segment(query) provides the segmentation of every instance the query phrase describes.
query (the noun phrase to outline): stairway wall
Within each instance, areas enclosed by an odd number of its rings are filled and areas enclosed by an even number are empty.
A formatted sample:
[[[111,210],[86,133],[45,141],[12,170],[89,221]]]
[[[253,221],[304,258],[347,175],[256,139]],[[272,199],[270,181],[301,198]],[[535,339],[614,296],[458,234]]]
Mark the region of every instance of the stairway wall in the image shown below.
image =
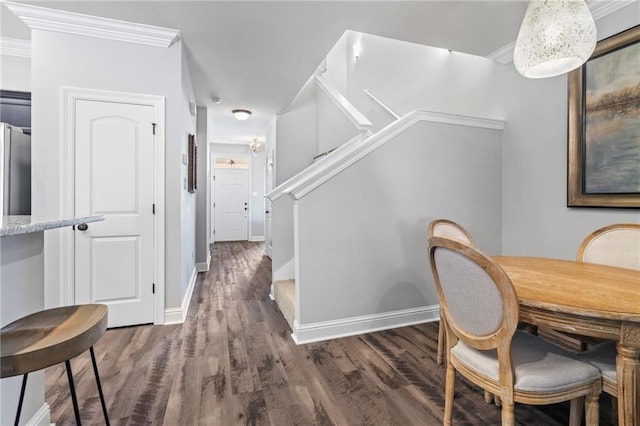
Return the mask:
[[[419,122],[298,201],[298,267],[297,276],[299,305],[298,338],[305,341],[305,331],[313,329],[312,340],[333,337],[336,321],[353,322],[353,327],[345,332],[363,332],[375,327],[375,321],[364,324],[360,319],[384,316],[393,323],[395,313],[415,312],[414,318],[425,320],[437,317],[437,297],[429,266],[426,244],[426,228],[431,219],[444,217],[456,220],[469,230],[482,250],[490,254],[501,253],[501,131],[432,122]]]

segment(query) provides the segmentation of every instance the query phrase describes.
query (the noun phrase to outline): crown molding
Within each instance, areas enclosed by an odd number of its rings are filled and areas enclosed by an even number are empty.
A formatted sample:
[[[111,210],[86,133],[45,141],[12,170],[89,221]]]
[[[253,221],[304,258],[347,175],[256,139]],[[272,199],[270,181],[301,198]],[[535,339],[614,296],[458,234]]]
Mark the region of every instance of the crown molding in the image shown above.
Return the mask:
[[[621,9],[638,1],[639,0],[613,0],[603,1],[587,0],[586,3],[590,10],[590,11],[595,22]],[[487,58],[495,61],[501,64],[507,64],[513,61],[513,54],[516,42],[515,40],[487,55]]]
[[[513,55],[516,41],[512,41],[506,45],[496,50],[488,55],[487,58],[495,61],[501,64],[507,64],[513,60]]]
[[[31,58],[31,44],[29,40],[16,39],[12,38],[4,37],[0,37],[0,55],[13,56],[18,57]]]
[[[625,7],[638,1],[639,0],[615,0],[601,1],[587,0],[587,5],[589,8],[593,18],[595,22],[596,21],[605,17]]]
[[[46,30],[84,36],[101,38],[166,48],[180,39],[180,34],[179,30],[170,29],[80,14],[76,13],[5,1],[4,4],[31,29]]]

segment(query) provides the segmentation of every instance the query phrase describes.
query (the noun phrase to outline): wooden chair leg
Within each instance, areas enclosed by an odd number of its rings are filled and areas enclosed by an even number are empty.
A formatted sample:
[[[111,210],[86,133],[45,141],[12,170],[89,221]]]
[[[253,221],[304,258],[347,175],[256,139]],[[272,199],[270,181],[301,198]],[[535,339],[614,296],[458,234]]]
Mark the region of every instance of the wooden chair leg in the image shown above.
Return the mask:
[[[570,400],[570,413],[569,426],[581,426],[583,412],[585,408],[585,401],[584,397],[581,397]]]
[[[436,360],[438,365],[442,365],[444,361],[444,355],[443,357],[444,352],[446,337],[445,333],[445,329],[442,315],[440,315],[439,327],[438,331],[437,354],[437,358]]]
[[[493,394],[490,392],[486,390],[484,390],[484,396],[485,402],[489,404],[493,402]]]
[[[445,399],[444,426],[450,426],[452,421],[453,404],[455,383],[455,370],[451,364],[448,362],[446,372]]]
[[[599,426],[599,394],[592,394],[585,397],[585,426]]]
[[[501,412],[502,416],[502,426],[512,426],[515,424],[514,409],[514,402],[508,402],[502,401],[502,408]]]

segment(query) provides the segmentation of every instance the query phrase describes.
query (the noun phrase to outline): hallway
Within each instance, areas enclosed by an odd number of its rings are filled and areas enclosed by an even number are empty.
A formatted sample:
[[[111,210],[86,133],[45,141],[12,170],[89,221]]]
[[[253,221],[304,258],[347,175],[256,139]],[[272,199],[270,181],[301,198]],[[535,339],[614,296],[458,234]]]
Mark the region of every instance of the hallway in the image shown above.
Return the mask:
[[[364,424],[437,425],[442,423],[444,383],[444,369],[435,363],[437,324],[433,323],[299,346],[293,344],[288,326],[269,295],[271,261],[264,256],[262,243],[234,242],[214,244],[211,271],[199,274],[186,322],[181,325],[132,327],[108,330],[95,348],[112,425],[233,425],[237,424],[304,425],[360,425]],[[453,421],[459,425],[500,424],[500,409],[484,402],[483,393],[460,378],[456,387],[457,395]],[[72,361],[84,424],[104,424],[88,353]],[[51,421],[59,425],[74,424],[64,365],[46,370],[46,401],[51,405]],[[545,407],[516,406],[516,419],[520,425],[562,425],[568,423],[568,404]],[[609,424],[608,412],[601,415],[602,425]],[[601,398],[601,406],[608,411],[609,399]]]

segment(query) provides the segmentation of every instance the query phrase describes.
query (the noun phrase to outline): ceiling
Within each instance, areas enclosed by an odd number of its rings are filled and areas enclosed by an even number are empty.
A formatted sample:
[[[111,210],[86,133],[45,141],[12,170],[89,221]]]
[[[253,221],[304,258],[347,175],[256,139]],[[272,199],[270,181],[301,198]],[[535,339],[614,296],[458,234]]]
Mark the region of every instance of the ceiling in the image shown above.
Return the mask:
[[[485,56],[515,40],[527,5],[526,1],[350,1],[185,1],[98,1],[18,1],[39,6],[180,30],[196,94],[197,105],[210,107],[210,140],[249,143],[254,137],[263,138],[270,119],[287,106],[344,32],[350,30]],[[2,37],[30,39],[29,29],[2,5]],[[249,120],[240,123],[232,117],[231,109],[244,108],[254,112]],[[221,104],[213,104],[212,97],[222,98]]]

